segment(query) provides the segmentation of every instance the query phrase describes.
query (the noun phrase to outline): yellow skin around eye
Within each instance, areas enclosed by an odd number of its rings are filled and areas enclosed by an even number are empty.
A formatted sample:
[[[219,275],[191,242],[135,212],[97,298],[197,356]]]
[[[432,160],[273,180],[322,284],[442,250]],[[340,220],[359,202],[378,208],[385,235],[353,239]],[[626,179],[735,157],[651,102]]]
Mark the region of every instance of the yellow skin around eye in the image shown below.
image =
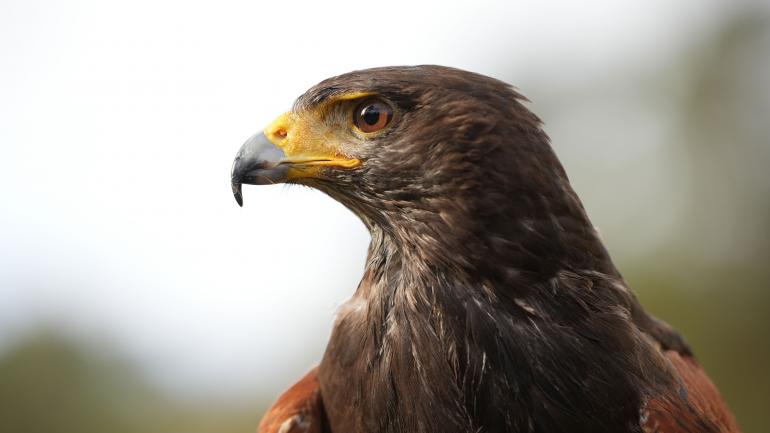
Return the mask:
[[[344,131],[340,130],[351,126],[346,123],[342,125],[324,120],[324,116],[332,106],[341,102],[360,99],[371,95],[372,93],[358,92],[340,95],[313,109],[296,112],[287,112],[279,116],[263,130],[266,137],[274,144],[283,150],[286,155],[286,162],[292,164],[288,172],[289,178],[298,178],[312,176],[317,176],[323,167],[330,167],[351,169],[361,165],[361,161],[350,156],[345,150],[347,140],[342,135]]]

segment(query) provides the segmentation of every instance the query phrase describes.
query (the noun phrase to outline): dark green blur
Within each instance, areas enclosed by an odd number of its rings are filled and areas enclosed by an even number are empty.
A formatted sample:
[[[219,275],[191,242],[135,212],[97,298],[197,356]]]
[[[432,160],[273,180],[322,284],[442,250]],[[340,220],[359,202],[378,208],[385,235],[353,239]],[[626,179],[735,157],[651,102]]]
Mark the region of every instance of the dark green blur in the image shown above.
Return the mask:
[[[230,404],[200,396],[193,396],[188,400],[173,399],[156,388],[133,367],[105,352],[109,348],[102,345],[95,351],[71,338],[44,330],[21,341],[0,359],[0,431],[26,433],[146,433],[253,432],[266,405],[259,399]]]

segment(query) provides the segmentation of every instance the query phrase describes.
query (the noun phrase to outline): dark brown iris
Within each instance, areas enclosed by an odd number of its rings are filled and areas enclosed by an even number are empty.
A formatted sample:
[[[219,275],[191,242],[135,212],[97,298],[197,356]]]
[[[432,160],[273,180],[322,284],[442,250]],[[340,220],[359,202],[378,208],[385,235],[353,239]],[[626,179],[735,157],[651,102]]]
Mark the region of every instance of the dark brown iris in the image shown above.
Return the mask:
[[[386,103],[379,99],[368,99],[356,107],[353,113],[353,121],[356,127],[363,132],[368,133],[375,132],[382,129],[389,124],[393,116],[393,109]]]

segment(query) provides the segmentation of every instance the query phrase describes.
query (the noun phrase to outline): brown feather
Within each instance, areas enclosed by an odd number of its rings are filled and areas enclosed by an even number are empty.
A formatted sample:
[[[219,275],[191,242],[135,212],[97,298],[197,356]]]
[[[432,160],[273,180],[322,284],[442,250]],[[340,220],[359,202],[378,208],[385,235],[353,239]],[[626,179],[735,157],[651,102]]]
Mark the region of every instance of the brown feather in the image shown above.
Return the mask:
[[[258,428],[258,433],[320,433],[324,432],[325,415],[320,390],[320,386],[317,376],[317,368],[316,367],[281,395],[271,407],[264,416]]]
[[[642,417],[642,425],[644,433],[686,433],[708,431],[723,433],[738,433],[740,430],[732,414],[715,386],[694,358],[674,351],[668,351],[664,353],[679,376],[681,386],[679,394],[659,396],[653,399],[648,403]]]

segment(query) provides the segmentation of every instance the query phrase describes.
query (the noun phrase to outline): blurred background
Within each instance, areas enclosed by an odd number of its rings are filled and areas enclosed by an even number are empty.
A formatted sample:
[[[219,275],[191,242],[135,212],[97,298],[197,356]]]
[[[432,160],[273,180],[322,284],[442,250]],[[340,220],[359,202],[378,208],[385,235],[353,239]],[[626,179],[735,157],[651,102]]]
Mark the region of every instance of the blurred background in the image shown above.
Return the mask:
[[[313,190],[281,186],[245,188],[245,208],[237,207],[230,192],[229,166],[241,142],[286,109],[308,87],[328,76],[377,65],[437,63],[475,71],[511,82],[532,100],[530,107],[541,116],[574,185],[622,272],[649,310],[681,330],[735,412],[745,432],[764,432],[770,423],[770,339],[770,10],[769,2],[689,0],[542,2],[234,2],[3,0],[0,4],[0,427],[3,432],[252,432],[271,400],[321,358],[336,307],[352,293],[361,275],[368,236],[362,224],[339,204]]]

